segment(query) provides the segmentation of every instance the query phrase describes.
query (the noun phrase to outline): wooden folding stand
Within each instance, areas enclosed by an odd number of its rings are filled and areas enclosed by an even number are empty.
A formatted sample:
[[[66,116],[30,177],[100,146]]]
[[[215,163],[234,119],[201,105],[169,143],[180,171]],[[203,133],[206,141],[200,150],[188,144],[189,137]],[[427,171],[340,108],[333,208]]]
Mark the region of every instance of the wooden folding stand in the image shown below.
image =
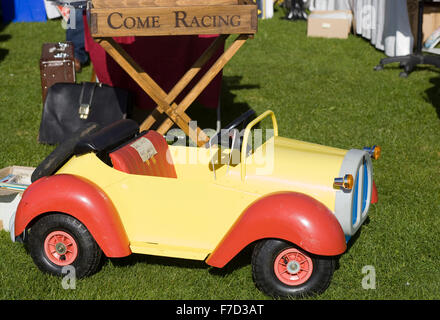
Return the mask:
[[[90,17],[91,35],[106,51],[155,102],[157,106],[141,125],[141,130],[149,129],[158,121],[158,133],[165,134],[176,123],[198,146],[202,146],[208,141],[208,137],[199,127],[191,128],[189,124],[191,119],[185,112],[188,108],[235,54],[245,42],[257,32],[257,7],[251,0],[91,0]],[[202,35],[219,34],[219,36],[175,85],[169,93],[165,92],[122,48],[112,37],[129,36],[149,36]],[[179,104],[174,101],[218,49],[223,45],[230,34],[238,34],[238,36],[182,100]],[[159,122],[164,113],[166,117],[162,123]]]

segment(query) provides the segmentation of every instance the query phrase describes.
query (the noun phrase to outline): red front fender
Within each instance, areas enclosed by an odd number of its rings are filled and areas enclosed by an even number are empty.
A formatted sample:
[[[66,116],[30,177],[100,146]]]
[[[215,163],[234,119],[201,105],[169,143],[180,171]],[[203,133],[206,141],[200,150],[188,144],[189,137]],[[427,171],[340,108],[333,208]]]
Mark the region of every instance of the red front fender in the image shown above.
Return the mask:
[[[44,177],[33,183],[24,193],[21,201],[18,206],[15,219],[15,236],[20,235],[33,219],[42,214],[57,212],[64,213],[73,216],[85,225],[105,254],[109,257],[123,257],[132,253],[129,247],[129,241],[117,211],[112,202],[102,190],[94,183],[84,178],[72,175],[63,174],[48,177]]]
[[[267,238],[276,238],[288,241],[313,254],[330,256],[342,254],[346,249],[346,243],[343,231],[338,221],[331,211],[320,202],[311,197],[304,194],[292,192],[284,192],[268,195],[258,200],[247,208],[205,262],[210,265],[221,268],[246,246],[257,240]]]

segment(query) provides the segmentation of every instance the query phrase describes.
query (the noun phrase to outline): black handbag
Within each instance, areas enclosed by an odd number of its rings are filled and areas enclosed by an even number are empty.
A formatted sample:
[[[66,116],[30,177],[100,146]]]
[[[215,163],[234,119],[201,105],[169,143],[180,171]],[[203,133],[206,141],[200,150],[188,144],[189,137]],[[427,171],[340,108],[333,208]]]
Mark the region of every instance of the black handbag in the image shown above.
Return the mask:
[[[59,144],[66,140],[88,123],[93,122],[103,126],[108,125],[118,120],[129,117],[133,107],[131,94],[126,90],[109,86],[104,84],[92,82],[84,82],[79,84],[75,83],[56,83],[49,88],[43,109],[39,132],[38,142],[48,144]]]

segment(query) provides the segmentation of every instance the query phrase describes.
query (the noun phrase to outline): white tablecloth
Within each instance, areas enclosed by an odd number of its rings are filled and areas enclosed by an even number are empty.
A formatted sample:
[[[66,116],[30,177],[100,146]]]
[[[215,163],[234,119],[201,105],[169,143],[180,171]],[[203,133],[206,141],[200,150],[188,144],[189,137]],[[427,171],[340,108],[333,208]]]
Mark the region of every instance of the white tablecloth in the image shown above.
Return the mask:
[[[355,33],[369,40],[373,46],[380,50],[384,51],[387,56],[398,56],[412,54],[414,39],[412,34],[409,20],[406,0],[309,0],[309,10],[353,10],[356,27]]]

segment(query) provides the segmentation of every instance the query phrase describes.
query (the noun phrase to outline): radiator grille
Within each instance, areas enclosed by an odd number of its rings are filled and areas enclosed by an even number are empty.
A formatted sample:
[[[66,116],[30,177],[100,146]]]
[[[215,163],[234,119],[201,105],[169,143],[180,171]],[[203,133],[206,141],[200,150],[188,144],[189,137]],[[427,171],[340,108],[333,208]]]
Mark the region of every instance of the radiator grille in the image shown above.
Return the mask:
[[[358,221],[359,216],[365,214],[368,202],[369,188],[369,179],[368,168],[367,163],[365,157],[362,163],[359,168],[356,175],[353,192],[352,215],[352,224],[355,225]]]
[[[339,174],[340,177],[344,177],[347,174],[351,174],[354,179],[353,190],[337,190],[335,197],[335,214],[342,227],[345,235],[349,237],[355,234],[367,217],[370,206],[373,181],[373,169],[370,155],[365,151],[356,149],[352,149],[347,152],[344,158]]]

